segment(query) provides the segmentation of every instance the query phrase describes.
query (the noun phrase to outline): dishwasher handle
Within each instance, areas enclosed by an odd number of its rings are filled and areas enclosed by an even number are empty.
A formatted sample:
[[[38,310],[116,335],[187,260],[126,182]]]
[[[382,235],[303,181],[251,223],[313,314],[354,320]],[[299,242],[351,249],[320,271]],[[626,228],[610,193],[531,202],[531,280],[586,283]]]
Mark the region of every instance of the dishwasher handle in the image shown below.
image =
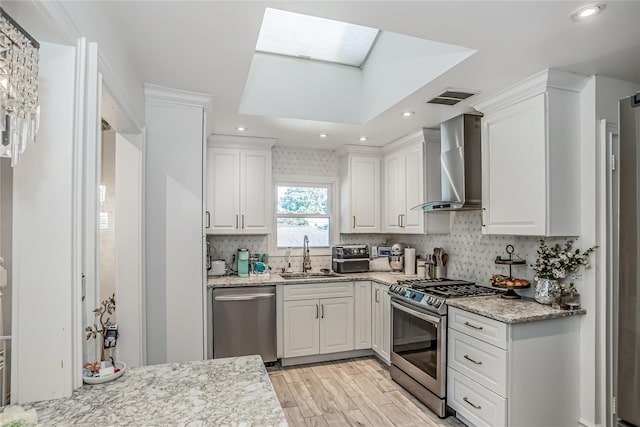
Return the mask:
[[[274,298],[276,294],[272,293],[256,293],[254,294],[246,294],[230,295],[226,295],[214,296],[214,301],[246,301],[253,300]]]

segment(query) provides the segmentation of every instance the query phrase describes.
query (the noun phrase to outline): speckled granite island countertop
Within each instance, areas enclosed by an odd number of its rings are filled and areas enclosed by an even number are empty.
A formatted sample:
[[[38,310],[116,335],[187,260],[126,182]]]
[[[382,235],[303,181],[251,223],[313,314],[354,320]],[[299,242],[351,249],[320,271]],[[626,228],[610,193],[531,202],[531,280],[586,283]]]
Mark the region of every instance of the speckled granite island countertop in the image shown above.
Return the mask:
[[[383,284],[389,285],[396,284],[398,280],[415,279],[418,277],[399,274],[394,274],[387,272],[367,272],[363,273],[350,273],[337,276],[318,277],[294,279],[285,279],[276,273],[272,273],[268,276],[253,276],[246,278],[234,276],[208,277],[207,284],[208,288],[229,287],[256,286],[286,284],[298,284],[305,283],[309,284],[322,283],[330,283],[350,281],[372,281]]]
[[[75,391],[70,398],[39,402],[24,407],[36,409],[40,425],[51,426],[249,426],[287,426],[286,420],[265,368],[259,355],[147,366],[130,369],[119,380],[99,385],[86,385]]]
[[[540,304],[534,301],[526,299],[505,299],[498,296],[478,296],[474,297],[452,298],[447,300],[448,307],[455,307],[506,323],[512,324],[552,319],[578,315],[586,314],[586,309],[572,310],[565,310],[553,308],[551,306]]]

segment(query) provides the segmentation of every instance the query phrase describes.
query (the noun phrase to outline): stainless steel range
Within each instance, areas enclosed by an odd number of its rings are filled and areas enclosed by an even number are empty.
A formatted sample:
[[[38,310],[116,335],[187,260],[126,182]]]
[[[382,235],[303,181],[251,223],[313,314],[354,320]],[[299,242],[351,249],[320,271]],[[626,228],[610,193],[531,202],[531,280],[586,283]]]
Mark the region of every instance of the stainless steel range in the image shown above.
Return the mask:
[[[391,297],[391,377],[429,407],[441,417],[446,417],[446,363],[447,341],[447,315],[446,300],[450,298],[501,294],[500,290],[476,285],[470,282],[445,279],[419,279],[401,281],[390,287],[388,292]]]

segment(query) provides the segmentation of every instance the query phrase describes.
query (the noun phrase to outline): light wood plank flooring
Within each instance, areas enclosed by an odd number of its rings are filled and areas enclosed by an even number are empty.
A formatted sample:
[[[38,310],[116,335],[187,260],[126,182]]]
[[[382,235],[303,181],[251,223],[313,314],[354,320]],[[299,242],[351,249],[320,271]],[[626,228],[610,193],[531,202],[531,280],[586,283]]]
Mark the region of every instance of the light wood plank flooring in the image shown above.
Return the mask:
[[[290,426],[337,426],[341,425],[364,426],[421,426],[434,427],[439,426],[454,427],[465,426],[454,417],[449,417],[443,420],[439,418],[391,379],[388,368],[374,357],[289,367],[269,367],[269,375]]]

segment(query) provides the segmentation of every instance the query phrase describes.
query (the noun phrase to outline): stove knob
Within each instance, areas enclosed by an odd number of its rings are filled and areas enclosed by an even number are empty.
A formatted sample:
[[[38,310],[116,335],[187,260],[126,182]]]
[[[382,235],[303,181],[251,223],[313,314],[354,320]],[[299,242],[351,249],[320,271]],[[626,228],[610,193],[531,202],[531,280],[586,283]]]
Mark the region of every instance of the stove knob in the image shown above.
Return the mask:
[[[432,305],[434,301],[434,298],[433,297],[429,297],[427,301],[428,304]]]
[[[411,299],[414,299],[415,300],[417,296],[416,293],[412,293],[411,295]]]
[[[442,305],[442,301],[435,301],[437,302],[433,305],[437,308],[438,308]]]

